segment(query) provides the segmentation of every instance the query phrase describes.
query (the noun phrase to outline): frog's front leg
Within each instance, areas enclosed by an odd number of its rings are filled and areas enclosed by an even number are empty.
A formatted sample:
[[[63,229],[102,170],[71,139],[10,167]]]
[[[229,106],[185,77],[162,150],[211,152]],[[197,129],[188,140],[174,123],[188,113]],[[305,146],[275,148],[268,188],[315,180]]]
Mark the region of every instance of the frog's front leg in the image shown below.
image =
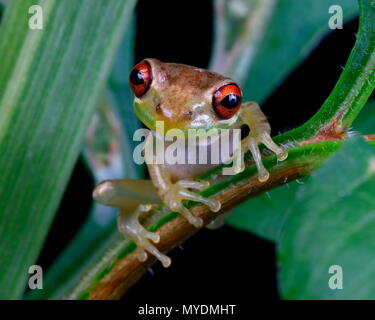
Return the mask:
[[[151,179],[157,190],[159,196],[163,203],[167,205],[171,210],[181,214],[193,225],[200,228],[203,224],[203,219],[196,217],[183,205],[183,200],[189,200],[201,203],[207,206],[214,212],[220,211],[221,203],[217,200],[205,198],[197,193],[192,191],[193,190],[201,191],[209,186],[209,181],[180,180],[176,182],[172,182],[171,172],[162,164],[158,164],[156,160],[156,154],[147,151],[152,149],[152,144],[154,139],[150,133],[145,141],[145,157]]]
[[[152,164],[147,164],[152,181],[151,186],[144,181],[142,185],[138,185],[144,190],[139,189],[138,192],[133,194],[143,194],[143,197],[148,194],[153,195],[157,192],[146,192],[155,190],[154,185],[161,200],[172,210],[181,214],[192,224],[197,227],[201,227],[203,223],[202,219],[193,215],[182,203],[183,200],[191,200],[205,204],[214,212],[219,211],[221,206],[219,202],[215,200],[206,198],[189,190],[189,189],[202,190],[209,186],[208,182],[181,180],[175,183],[170,182],[168,170],[164,169],[162,165]],[[115,188],[117,193],[121,193],[122,197],[116,197],[120,202],[116,205],[120,207],[120,213],[118,217],[118,227],[121,232],[135,243],[140,249],[138,252],[138,257],[141,261],[147,259],[147,252],[153,255],[162,263],[164,267],[168,267],[171,263],[171,259],[159,251],[152,242],[157,243],[160,241],[160,237],[157,233],[149,232],[143,227],[139,221],[140,216],[153,208],[153,205],[140,202],[135,210],[128,210],[131,208],[126,208],[125,201],[125,194],[128,194],[127,198],[129,198],[129,193],[123,184],[124,180],[118,180]],[[152,200],[150,196],[143,200]],[[152,203],[158,202],[154,198]],[[115,180],[110,183],[115,183]]]
[[[157,185],[158,193],[163,203],[165,203],[170,209],[183,215],[190,223],[196,227],[201,227],[203,224],[203,219],[196,217],[183,205],[183,200],[190,200],[201,203],[209,207],[211,211],[216,212],[220,210],[221,206],[219,201],[212,199],[206,198],[191,190],[191,189],[201,191],[209,186],[209,181],[180,180],[174,183],[172,183],[169,171],[163,165],[153,164],[149,164],[148,167],[151,178],[156,187]]]
[[[241,121],[250,127],[250,134],[242,141],[242,146],[245,146],[245,152],[247,147],[250,151],[258,169],[258,179],[262,182],[267,181],[269,177],[269,172],[265,168],[262,162],[261,154],[258,145],[263,144],[270,150],[276,154],[278,160],[281,161],[286,160],[288,153],[275,143],[270,136],[271,128],[266,117],[261,110],[258,104],[254,102],[247,102],[242,105]]]
[[[119,208],[117,223],[119,231],[136,244],[138,248],[137,253],[139,260],[144,261],[147,259],[147,252],[149,252],[157,258],[162,263],[164,267],[168,267],[171,263],[171,259],[159,251],[151,242],[157,243],[161,240],[159,234],[147,231],[145,227],[139,221],[141,215],[148,212],[153,208],[153,204],[161,202],[157,195],[156,189],[150,180],[127,180],[108,180],[99,184],[94,191],[93,196],[96,201],[102,204]]]

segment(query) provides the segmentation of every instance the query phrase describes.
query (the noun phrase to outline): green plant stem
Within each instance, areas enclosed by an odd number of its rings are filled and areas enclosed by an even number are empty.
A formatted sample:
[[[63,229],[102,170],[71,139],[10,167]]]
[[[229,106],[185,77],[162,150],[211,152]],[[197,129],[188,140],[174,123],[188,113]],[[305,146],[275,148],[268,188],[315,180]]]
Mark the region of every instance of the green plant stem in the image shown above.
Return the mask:
[[[359,0],[360,18],[360,24],[356,42],[342,73],[335,87],[320,109],[312,118],[299,128],[290,131],[285,134],[278,137],[276,141],[281,141],[289,138],[294,140],[301,141],[315,139],[315,141],[333,138],[341,139],[365,105],[375,87],[375,7],[371,1],[367,0]]]

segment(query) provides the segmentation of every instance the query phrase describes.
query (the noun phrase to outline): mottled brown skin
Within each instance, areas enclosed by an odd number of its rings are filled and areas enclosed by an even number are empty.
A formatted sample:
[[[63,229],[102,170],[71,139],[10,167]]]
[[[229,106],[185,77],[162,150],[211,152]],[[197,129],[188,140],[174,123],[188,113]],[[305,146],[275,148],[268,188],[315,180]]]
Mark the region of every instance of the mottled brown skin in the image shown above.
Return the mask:
[[[135,98],[135,105],[140,104],[143,111],[152,115],[154,121],[164,121],[166,131],[170,129],[177,129],[185,130],[189,128],[209,128],[216,125],[223,128],[228,127],[238,118],[236,116],[229,120],[219,118],[212,108],[212,101],[214,92],[225,84],[236,83],[231,79],[223,76],[206,70],[182,64],[170,63],[164,63],[156,59],[145,59],[151,65],[153,78],[152,84],[148,92],[142,98]],[[141,120],[149,127],[154,128],[140,116]],[[200,116],[204,116],[202,120],[199,120]]]

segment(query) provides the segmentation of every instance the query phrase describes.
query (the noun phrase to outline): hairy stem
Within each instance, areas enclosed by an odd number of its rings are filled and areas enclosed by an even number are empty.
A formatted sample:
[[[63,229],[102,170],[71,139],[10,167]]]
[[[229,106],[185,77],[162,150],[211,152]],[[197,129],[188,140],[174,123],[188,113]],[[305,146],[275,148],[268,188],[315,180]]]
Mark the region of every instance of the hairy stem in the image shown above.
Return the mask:
[[[332,92],[319,110],[312,118],[299,128],[290,131],[278,137],[278,141],[284,140],[288,138],[299,141],[322,141],[326,139],[342,139],[347,131],[366,103],[375,87],[375,9],[374,2],[367,0],[359,0],[360,16],[360,24],[356,42],[354,47],[349,57],[343,72]]]
[[[214,184],[201,194],[212,197],[222,202],[222,211],[213,214],[207,207],[190,203],[188,205],[196,216],[201,217],[206,225],[223,212],[237,205],[248,198],[256,196],[271,189],[299,178],[308,175],[315,169],[330,155],[338,149],[343,142],[334,140],[305,145],[290,150],[289,161],[277,163],[274,156],[267,157],[264,162],[271,174],[269,181],[265,183],[260,183],[257,178],[255,165],[250,165],[240,174],[224,179],[214,171],[207,174],[204,178],[208,179]],[[119,240],[86,276],[82,281],[67,298],[72,299],[119,299],[140,278],[155,261],[155,258],[149,255],[148,261],[142,262],[138,260],[137,255],[133,252],[135,248],[134,244],[126,240]],[[144,221],[150,231],[158,230],[162,240],[156,245],[160,251],[167,252],[183,242],[199,230],[194,227],[181,216],[169,211],[165,206],[154,211],[152,218]],[[375,147],[375,141],[371,135],[365,138]],[[157,217],[155,222],[151,223]]]

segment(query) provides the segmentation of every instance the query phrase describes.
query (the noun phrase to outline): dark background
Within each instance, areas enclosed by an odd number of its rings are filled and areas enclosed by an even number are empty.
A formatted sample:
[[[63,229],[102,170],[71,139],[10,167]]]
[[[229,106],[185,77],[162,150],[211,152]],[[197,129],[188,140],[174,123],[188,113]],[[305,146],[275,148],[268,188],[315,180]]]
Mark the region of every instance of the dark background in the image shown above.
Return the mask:
[[[158,263],[129,291],[124,299],[125,303],[142,303],[159,299],[177,300],[210,299],[221,300],[227,303],[234,300],[255,298],[268,299],[277,299],[276,262],[274,244],[251,234],[226,226],[216,231],[202,230],[180,247],[169,253],[173,260],[172,266],[166,270]],[[180,1],[170,0],[158,1],[140,0],[137,9],[137,25],[136,62],[148,57],[154,57],[163,61],[178,62],[205,68],[208,64],[211,52],[212,36],[212,1]],[[355,34],[358,28],[358,19],[346,23],[343,30],[337,30],[328,35],[301,66],[295,70],[261,107],[269,119],[275,134],[298,126],[314,114],[334,87],[355,41]],[[91,192],[94,187],[92,179],[81,158],[78,162],[38,263],[46,269],[74,235],[86,218],[91,206]]]

